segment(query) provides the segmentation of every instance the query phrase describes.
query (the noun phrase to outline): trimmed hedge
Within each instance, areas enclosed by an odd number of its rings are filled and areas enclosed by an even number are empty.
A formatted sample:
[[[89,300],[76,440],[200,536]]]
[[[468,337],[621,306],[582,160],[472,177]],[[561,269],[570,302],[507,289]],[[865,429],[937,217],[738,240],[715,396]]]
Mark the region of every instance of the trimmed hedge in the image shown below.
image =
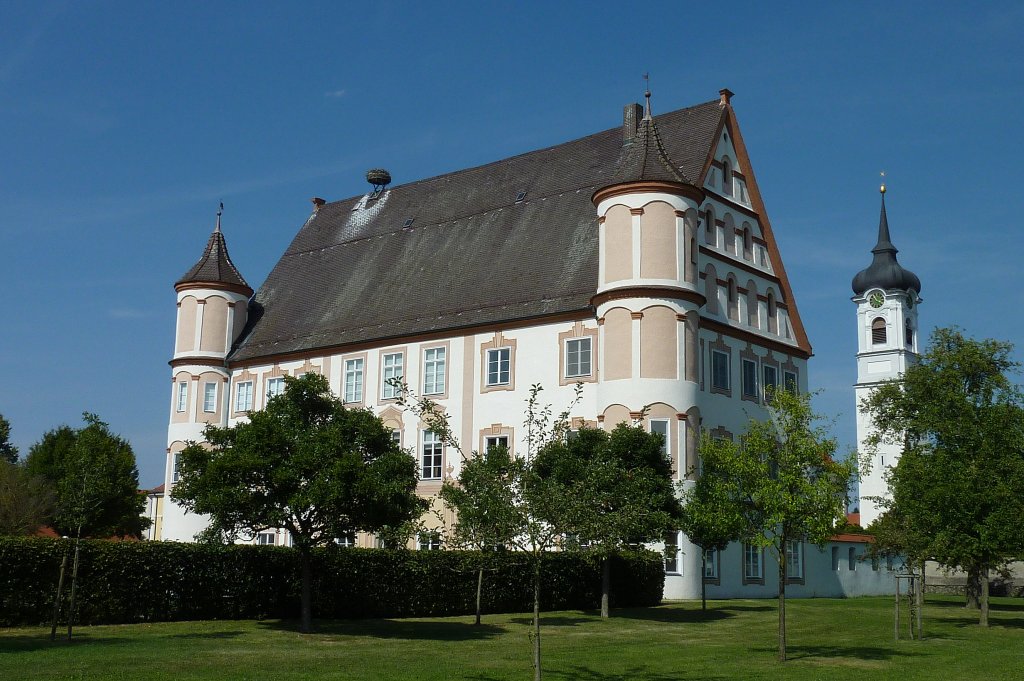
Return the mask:
[[[167,542],[115,542],[82,540],[76,601],[76,622],[85,625],[211,619],[295,618],[299,614],[300,572],[297,552],[290,548],[237,545],[221,546]],[[482,559],[486,565],[483,595],[483,612],[519,612],[532,610],[532,573],[525,555],[512,552],[485,554],[451,551],[397,551],[332,547],[314,551],[313,611],[316,618],[414,617],[468,614],[475,611],[476,571]],[[61,558],[66,547],[69,551],[68,579],[74,542],[43,538],[0,538],[0,626],[45,623],[51,617]],[[542,609],[586,609],[598,607],[600,596],[600,566],[595,556],[552,552],[543,559]],[[661,556],[650,551],[616,556],[613,563],[611,603],[617,607],[657,605],[661,600],[664,578]]]

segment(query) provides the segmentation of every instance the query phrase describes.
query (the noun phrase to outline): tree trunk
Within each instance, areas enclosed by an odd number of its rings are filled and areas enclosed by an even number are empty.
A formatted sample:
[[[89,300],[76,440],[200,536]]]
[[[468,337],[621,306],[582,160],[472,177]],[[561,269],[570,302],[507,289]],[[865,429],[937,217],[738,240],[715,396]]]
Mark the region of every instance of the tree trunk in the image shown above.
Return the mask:
[[[482,585],[484,573],[484,567],[481,565],[478,572],[478,578],[476,596],[475,625],[479,626],[481,623],[481,605]]]
[[[541,559],[539,555],[535,558],[534,573],[534,590],[533,627],[533,645],[534,667],[535,671],[534,676],[534,681],[541,681],[542,676],[541,667],[540,596]]]
[[[301,569],[301,610],[300,631],[304,633],[310,633],[312,628],[311,597],[312,575],[311,556],[308,547],[300,546],[299,549]]]
[[[980,569],[971,567],[968,571],[965,592],[966,600],[965,607],[969,609],[980,609],[981,585],[981,573]]]
[[[894,617],[894,640],[899,641],[899,618],[900,586],[900,581],[898,577],[895,580],[895,594]]]
[[[602,584],[601,607],[601,618],[609,618],[609,602],[611,574],[611,563],[609,555],[602,557]]]
[[[81,526],[79,526],[78,535],[76,538],[72,574],[68,613],[68,619],[67,640],[70,641],[72,637],[73,623],[75,612],[75,604],[77,581],[77,576],[79,564]]]
[[[778,659],[783,662],[787,660],[786,649],[785,603],[785,597],[786,575],[787,570],[785,550],[787,541],[783,539],[779,553],[778,590]]]
[[[988,570],[986,567],[981,574],[981,581],[980,614],[980,618],[979,622],[982,627],[989,627],[989,587]]]
[[[50,638],[52,642],[55,640],[58,623],[61,600],[65,575],[68,559],[68,547],[65,541],[64,551],[60,569],[58,583],[55,598]]]
[[[920,573],[918,582],[917,601],[917,634],[919,640],[923,640],[923,610],[924,600],[925,578],[925,569],[926,565],[923,559],[919,565]]]
[[[707,563],[707,552],[702,549],[702,565],[700,578],[701,582],[701,591],[702,611],[706,611],[706,579],[705,579]]]

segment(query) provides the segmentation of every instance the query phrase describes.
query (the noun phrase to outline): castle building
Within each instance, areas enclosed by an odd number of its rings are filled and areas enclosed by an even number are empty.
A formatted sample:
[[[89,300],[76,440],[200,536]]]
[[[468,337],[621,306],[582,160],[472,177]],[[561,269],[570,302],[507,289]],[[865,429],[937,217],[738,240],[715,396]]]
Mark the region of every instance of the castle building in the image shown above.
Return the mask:
[[[885,185],[881,187],[882,200],[877,242],[872,250],[873,258],[870,266],[856,274],[852,282],[853,301],[857,307],[858,368],[855,386],[858,452],[868,452],[867,442],[873,431],[871,418],[862,407],[862,401],[882,382],[900,377],[918,355],[918,305],[920,298],[921,284],[918,276],[898,264],[896,247],[891,242],[884,200]],[[866,527],[880,515],[878,499],[886,497],[888,492],[884,473],[898,461],[902,448],[899,443],[883,442],[874,451],[869,469],[862,472],[860,484],[861,522]]]
[[[621,127],[481,166],[392,187],[387,171],[370,171],[374,191],[338,201],[315,200],[312,212],[255,296],[230,259],[219,221],[198,263],[177,282],[177,334],[172,367],[166,474],[167,490],[175,484],[177,454],[209,424],[233,425],[283,388],[283,377],[318,371],[346,403],[372,409],[420,463],[419,493],[431,497],[460,467],[460,457],[413,415],[398,407],[390,378],[402,378],[414,391],[443,404],[465,452],[503,443],[514,453],[525,451],[523,418],[530,385],[540,384],[556,411],[571,402],[577,382],[584,383],[583,398],[572,411],[572,425],[609,428],[634,419],[663,436],[678,479],[691,482],[698,468],[697,443],[701,428],[726,438],[743,431],[750,417],[763,414],[766,386],[806,390],[809,344],[727,90],[717,99],[654,117],[648,103],[625,106]],[[679,532],[665,538],[677,551],[667,562],[667,596],[698,597],[702,578],[728,595],[746,584],[765,590],[766,555],[753,547],[734,547],[714,557],[703,575],[700,551]],[[163,508],[163,539],[188,541],[207,524],[168,499]],[[792,546],[790,573],[803,583],[804,546]],[[283,530],[252,538],[259,543],[289,543]],[[374,537],[359,536],[356,545],[373,546]],[[435,547],[427,536],[418,547]]]

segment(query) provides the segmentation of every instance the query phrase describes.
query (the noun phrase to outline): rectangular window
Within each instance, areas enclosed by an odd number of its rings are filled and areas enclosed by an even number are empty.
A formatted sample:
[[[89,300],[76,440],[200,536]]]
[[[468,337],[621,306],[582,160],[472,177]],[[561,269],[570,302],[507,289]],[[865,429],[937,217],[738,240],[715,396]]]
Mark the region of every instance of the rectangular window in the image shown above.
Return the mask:
[[[180,468],[181,464],[180,459],[180,453],[174,453],[172,456],[172,473],[171,478],[172,484],[177,483],[180,479]]]
[[[856,556],[856,551],[854,547],[848,547],[848,570],[852,571],[856,571],[856,565],[857,561]]]
[[[763,580],[762,552],[759,547],[749,544],[744,544],[744,579],[749,580]]]
[[[719,578],[719,552],[714,549],[709,549],[704,552],[704,578],[712,580]]]
[[[427,532],[418,534],[418,550],[440,550],[441,546],[440,535],[436,532]]]
[[[592,374],[591,363],[591,337],[571,339],[566,342],[566,361],[565,374],[567,378],[590,376]]]
[[[665,573],[679,574],[679,544],[677,532],[671,532],[666,534],[664,538],[665,548],[664,553]]]
[[[729,362],[729,355],[723,351],[711,350],[712,376],[712,388],[716,390],[725,391],[730,391]]]
[[[765,398],[774,390],[778,388],[778,371],[775,366],[767,365],[763,365],[763,387]]]
[[[757,366],[756,362],[746,359],[741,359],[742,381],[742,395],[744,398],[757,399],[758,394],[757,377]]]
[[[266,382],[267,396],[267,400],[281,394],[284,390],[284,381],[283,377],[268,378]]]
[[[839,548],[834,545],[831,549],[831,555],[832,571],[839,571]]]
[[[397,429],[391,429],[391,438],[393,442],[397,445],[401,446],[402,435],[401,430]]]
[[[270,532],[262,532],[258,534],[258,545],[276,545],[276,533]]]
[[[788,391],[794,394],[799,394],[799,386],[796,372],[784,371],[784,388]]]
[[[795,580],[803,579],[803,547],[802,542],[795,540],[788,540],[786,546],[786,560],[787,578]]]
[[[446,358],[446,348],[442,347],[432,348],[424,350],[424,384],[423,391],[425,395],[438,394],[443,394],[445,390]]]
[[[443,446],[439,436],[434,432],[426,429],[423,433],[423,441],[421,475],[421,480],[440,480],[442,476],[442,462]]]
[[[344,401],[347,403],[358,403],[362,402],[363,396],[363,358],[345,360],[345,372]]]
[[[356,537],[354,533],[348,533],[336,539],[335,538],[335,543],[339,546],[347,548],[351,548],[355,546],[356,541]]]
[[[489,451],[495,448],[500,447],[507,449],[508,447],[508,436],[489,436],[485,438],[485,451]]]
[[[242,412],[252,410],[253,400],[253,381],[247,381],[236,384],[236,399],[235,412]]]
[[[404,378],[404,355],[401,353],[391,353],[383,356],[382,365],[382,378],[383,382],[382,395],[382,399],[395,399],[399,397],[399,388],[391,382],[398,381]]]
[[[652,419],[649,424],[651,433],[661,435],[662,439],[662,450],[663,454],[667,459],[669,456],[669,421],[662,419],[656,420]]]
[[[508,385],[510,382],[510,366],[511,348],[500,348],[487,351],[487,377],[486,386],[503,385]]]
[[[204,385],[204,399],[203,404],[204,412],[215,412],[217,405],[217,383],[213,382],[206,382]]]
[[[176,411],[183,412],[187,410],[188,392],[188,382],[177,382],[176,405]]]

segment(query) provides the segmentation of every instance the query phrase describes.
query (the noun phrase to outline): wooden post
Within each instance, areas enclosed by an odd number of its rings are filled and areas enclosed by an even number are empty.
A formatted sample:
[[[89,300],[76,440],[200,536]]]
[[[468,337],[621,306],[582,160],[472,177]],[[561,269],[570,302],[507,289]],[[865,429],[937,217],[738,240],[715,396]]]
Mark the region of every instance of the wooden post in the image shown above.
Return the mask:
[[[897,574],[895,581],[896,581],[895,599],[894,620],[894,639],[899,642],[899,612],[900,590],[900,581]]]
[[[55,640],[58,623],[61,600],[66,569],[68,558],[68,552],[69,548],[66,542],[64,544],[64,551],[59,573],[59,578],[55,598],[54,607],[50,637],[51,641]]]

